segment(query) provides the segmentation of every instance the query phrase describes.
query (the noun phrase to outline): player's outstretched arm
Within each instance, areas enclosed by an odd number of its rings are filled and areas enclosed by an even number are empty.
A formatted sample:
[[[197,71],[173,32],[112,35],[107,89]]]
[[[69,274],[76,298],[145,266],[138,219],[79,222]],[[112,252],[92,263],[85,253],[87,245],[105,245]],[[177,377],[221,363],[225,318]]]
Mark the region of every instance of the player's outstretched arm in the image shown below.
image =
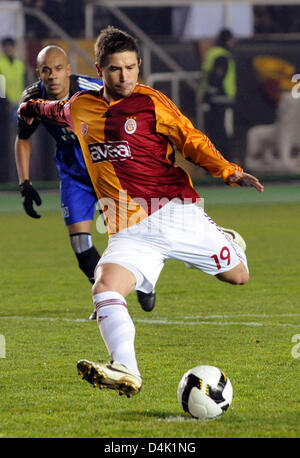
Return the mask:
[[[25,121],[28,125],[32,124],[35,118],[50,121],[61,126],[68,127],[72,130],[74,130],[74,126],[72,117],[71,112],[71,106],[72,100],[78,94],[76,94],[68,101],[51,101],[39,99],[35,100],[30,100],[26,102],[20,104],[18,111],[18,117]]]
[[[262,192],[264,191],[264,187],[256,177],[247,173],[243,172],[236,171],[229,177],[228,182],[228,184],[235,184],[239,186],[246,187],[254,187],[258,192]]]

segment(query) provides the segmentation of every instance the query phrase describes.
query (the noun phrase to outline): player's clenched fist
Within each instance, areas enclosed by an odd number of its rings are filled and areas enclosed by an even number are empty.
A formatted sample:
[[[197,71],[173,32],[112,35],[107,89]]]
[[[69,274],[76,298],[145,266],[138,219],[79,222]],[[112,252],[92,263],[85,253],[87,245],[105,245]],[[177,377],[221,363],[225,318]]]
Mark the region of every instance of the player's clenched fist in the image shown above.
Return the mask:
[[[22,119],[30,125],[31,125],[33,121],[36,116],[36,111],[35,113],[33,109],[30,101],[24,103],[23,104],[22,102],[18,109],[18,117]]]

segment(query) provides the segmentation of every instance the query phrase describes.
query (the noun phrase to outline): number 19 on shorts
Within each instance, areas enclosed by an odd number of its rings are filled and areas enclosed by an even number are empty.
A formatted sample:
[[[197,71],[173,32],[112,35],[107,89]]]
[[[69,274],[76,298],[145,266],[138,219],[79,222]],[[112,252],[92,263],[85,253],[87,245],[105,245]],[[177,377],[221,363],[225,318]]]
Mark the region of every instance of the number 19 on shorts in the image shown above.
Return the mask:
[[[230,265],[230,260],[231,260],[230,256],[230,252],[228,248],[229,247],[224,246],[221,250],[219,255],[215,254],[210,257],[213,258],[216,264],[218,270],[222,269],[221,268],[221,261],[227,261],[227,265]]]

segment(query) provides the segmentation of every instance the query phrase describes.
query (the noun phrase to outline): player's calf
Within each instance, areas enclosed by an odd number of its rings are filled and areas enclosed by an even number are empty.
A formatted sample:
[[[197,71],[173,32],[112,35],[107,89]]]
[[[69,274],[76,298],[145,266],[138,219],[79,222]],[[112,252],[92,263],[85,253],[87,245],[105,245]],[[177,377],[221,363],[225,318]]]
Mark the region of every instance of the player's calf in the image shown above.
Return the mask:
[[[70,240],[72,248],[77,258],[79,267],[83,272],[92,284],[94,283],[94,271],[100,259],[100,255],[95,247],[94,247],[91,234],[87,233],[80,232],[76,233],[70,234]]]

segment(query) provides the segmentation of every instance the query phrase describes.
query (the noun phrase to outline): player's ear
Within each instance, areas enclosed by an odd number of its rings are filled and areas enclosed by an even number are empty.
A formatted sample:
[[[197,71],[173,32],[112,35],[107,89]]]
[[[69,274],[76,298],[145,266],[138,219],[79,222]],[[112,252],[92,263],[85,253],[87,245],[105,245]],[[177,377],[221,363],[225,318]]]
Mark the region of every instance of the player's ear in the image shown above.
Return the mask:
[[[72,71],[71,66],[71,64],[68,64],[67,67],[67,75],[70,76]]]
[[[142,59],[140,58],[138,58],[138,75],[139,73],[142,62]]]
[[[98,63],[96,61],[95,65],[97,72],[98,75],[101,79],[102,77],[102,70]]]
[[[40,72],[38,68],[35,69],[37,77],[40,79]]]

